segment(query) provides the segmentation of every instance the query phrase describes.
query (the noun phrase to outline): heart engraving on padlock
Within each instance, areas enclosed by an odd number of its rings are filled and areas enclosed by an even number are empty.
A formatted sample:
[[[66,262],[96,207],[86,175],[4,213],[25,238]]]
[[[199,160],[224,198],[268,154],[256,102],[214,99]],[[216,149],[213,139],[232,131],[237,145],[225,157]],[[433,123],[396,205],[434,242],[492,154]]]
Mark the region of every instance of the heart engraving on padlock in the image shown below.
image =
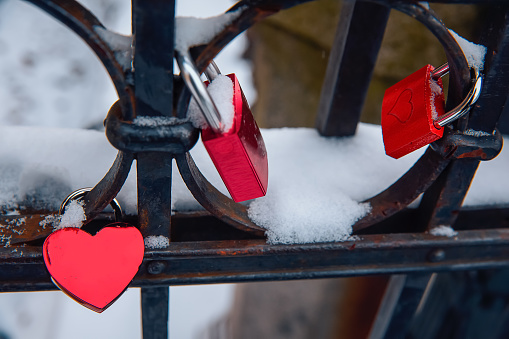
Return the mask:
[[[413,93],[411,89],[406,89],[400,94],[393,107],[389,110],[388,115],[392,116],[398,120],[402,125],[409,121],[412,116],[414,110],[414,106],[412,102]]]
[[[445,102],[440,78],[448,72],[448,65],[446,64],[436,69],[432,65],[427,65],[386,90],[382,106],[382,133],[386,154],[397,159],[439,139],[443,136],[444,131],[443,127],[466,114],[479,97],[482,85],[482,77],[473,70],[473,85],[466,97],[459,105],[445,114]]]
[[[94,236],[78,228],[63,228],[52,233],[45,241],[43,247],[43,257],[47,268],[55,284],[70,297],[84,306],[97,312],[101,313],[113,303],[125,291],[137,272],[143,260],[144,250],[144,243],[142,235],[135,227],[120,222],[103,228]]]

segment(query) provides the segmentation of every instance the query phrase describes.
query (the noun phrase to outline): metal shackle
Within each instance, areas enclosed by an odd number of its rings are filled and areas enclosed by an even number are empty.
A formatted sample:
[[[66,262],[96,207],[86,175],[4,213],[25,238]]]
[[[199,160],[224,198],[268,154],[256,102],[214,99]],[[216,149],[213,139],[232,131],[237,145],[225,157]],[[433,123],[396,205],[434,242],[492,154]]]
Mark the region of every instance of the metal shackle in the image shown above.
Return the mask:
[[[475,68],[471,68],[471,72],[473,73],[472,82],[473,84],[467,95],[458,106],[434,120],[435,126],[439,127],[443,127],[460,118],[467,114],[471,108],[479,98],[481,92],[483,81],[483,77],[479,74]],[[449,73],[449,67],[447,62],[441,66],[434,69],[435,70],[431,73],[431,77],[436,80],[444,76]]]
[[[223,123],[218,109],[208,91],[205,85],[202,81],[196,67],[189,54],[177,51],[177,55],[176,60],[181,72],[181,75],[186,85],[197,103],[203,114],[205,119],[212,130],[217,133],[222,133]],[[212,60],[205,73],[210,82],[221,73],[220,72],[216,64]]]

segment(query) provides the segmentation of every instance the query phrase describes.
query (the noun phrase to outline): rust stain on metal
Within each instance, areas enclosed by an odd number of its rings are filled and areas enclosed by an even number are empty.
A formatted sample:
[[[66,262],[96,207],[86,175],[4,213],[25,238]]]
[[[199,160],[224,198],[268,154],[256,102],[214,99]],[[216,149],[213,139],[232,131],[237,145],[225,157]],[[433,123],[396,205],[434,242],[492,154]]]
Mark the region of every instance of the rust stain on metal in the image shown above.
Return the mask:
[[[482,150],[484,149],[479,149],[475,150],[461,154],[457,156],[458,159],[467,158],[479,158],[484,160],[487,159],[487,154]]]

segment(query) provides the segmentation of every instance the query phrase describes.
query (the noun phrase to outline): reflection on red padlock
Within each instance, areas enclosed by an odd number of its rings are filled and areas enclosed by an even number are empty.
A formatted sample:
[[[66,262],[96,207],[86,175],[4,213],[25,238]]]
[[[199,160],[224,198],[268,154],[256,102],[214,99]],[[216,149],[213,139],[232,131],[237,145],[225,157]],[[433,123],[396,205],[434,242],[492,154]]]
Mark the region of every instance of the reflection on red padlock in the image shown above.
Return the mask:
[[[120,297],[136,274],[143,260],[144,254],[144,242],[143,237],[138,229],[126,223],[117,222],[108,225],[93,235],[84,231],[77,227],[66,227],[56,230],[47,237],[43,245],[43,256],[45,264],[55,285],[75,301],[92,310],[101,313]],[[84,195],[88,190],[84,189],[74,192],[62,203],[61,212],[66,209],[67,203],[75,201]],[[117,216],[120,209],[118,203],[114,199],[113,204]]]
[[[222,127],[221,117],[192,62],[188,55],[178,54],[177,60],[185,81],[207,121],[209,128],[202,130],[202,140],[214,164],[234,201],[239,202],[264,196],[267,190],[268,180],[268,165],[266,148],[262,136],[235,75],[233,74],[228,75],[233,84],[233,95],[234,115],[233,126],[225,132]],[[211,81],[220,72],[213,62],[205,72]]]
[[[419,70],[386,90],[382,106],[382,131],[386,154],[397,159],[441,138],[444,131],[443,127],[466,114],[478,98],[482,87],[482,77],[474,71],[474,83],[466,98],[455,108],[449,112],[445,113],[445,108],[441,77],[448,73],[448,65],[446,64],[438,68],[428,65]]]

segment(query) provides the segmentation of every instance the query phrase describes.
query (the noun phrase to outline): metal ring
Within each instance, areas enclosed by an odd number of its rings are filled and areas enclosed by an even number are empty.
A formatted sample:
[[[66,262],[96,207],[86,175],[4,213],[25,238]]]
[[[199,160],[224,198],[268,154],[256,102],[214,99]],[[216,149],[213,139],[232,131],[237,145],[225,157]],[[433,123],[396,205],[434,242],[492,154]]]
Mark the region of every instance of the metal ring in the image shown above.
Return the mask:
[[[473,73],[473,85],[465,98],[460,104],[450,111],[446,113],[434,120],[434,123],[437,128],[441,128],[458,119],[462,117],[469,112],[471,106],[475,104],[479,97],[481,92],[483,81],[483,76],[477,72],[476,68],[471,68],[471,73]],[[432,74],[432,78],[438,77],[442,77],[448,73],[448,68],[445,67],[446,64],[437,68]]]
[[[59,212],[60,215],[64,214],[65,210],[67,206],[71,201],[80,200],[89,192],[93,189],[88,187],[86,188],[82,188],[75,191],[70,194],[65,198],[60,207]],[[119,222],[122,220],[123,213],[120,205],[117,199],[113,198],[110,204],[114,212],[116,221]]]
[[[184,52],[176,51],[177,56],[176,59],[181,72],[182,78],[192,94],[203,113],[208,125],[217,133],[221,133],[223,125],[220,114],[209,93],[201,80],[200,75],[195,66],[188,52]]]

